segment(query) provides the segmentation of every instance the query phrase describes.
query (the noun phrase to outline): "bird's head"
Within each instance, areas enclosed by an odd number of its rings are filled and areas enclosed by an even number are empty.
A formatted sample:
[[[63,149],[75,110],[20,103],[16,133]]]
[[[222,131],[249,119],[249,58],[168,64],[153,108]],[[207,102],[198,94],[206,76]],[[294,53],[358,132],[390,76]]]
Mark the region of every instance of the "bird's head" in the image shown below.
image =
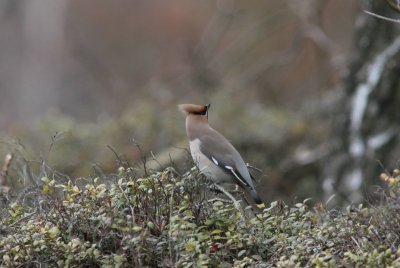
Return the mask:
[[[208,117],[208,111],[211,105],[211,104],[202,105],[188,104],[182,104],[178,105],[179,110],[180,110],[187,113],[189,115],[202,116],[200,117],[205,116],[207,119]]]

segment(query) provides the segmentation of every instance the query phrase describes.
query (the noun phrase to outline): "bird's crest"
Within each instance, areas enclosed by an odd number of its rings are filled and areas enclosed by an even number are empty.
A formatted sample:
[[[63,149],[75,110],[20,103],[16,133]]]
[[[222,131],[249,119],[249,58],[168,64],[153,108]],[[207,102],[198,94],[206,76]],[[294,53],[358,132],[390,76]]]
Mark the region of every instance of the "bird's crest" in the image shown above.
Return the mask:
[[[207,115],[208,109],[210,108],[210,104],[205,105],[187,104],[182,104],[178,105],[179,110],[180,110],[187,113],[192,114]]]

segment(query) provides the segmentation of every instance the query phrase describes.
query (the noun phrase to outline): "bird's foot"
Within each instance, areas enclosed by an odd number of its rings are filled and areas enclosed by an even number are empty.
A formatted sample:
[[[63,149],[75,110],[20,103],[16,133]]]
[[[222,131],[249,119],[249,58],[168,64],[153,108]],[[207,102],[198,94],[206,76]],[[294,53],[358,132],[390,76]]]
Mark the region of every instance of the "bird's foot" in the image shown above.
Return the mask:
[[[208,186],[210,191],[215,194],[219,194],[224,193],[214,184],[212,184]]]

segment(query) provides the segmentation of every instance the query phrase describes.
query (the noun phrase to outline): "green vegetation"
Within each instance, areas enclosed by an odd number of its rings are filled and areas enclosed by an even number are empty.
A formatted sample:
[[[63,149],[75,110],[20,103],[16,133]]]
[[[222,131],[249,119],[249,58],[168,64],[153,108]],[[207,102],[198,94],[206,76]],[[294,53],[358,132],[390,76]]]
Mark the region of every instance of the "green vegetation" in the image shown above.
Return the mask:
[[[327,210],[320,204],[310,207],[307,200],[289,207],[281,202],[273,202],[254,217],[243,217],[230,203],[211,201],[207,189],[208,181],[198,173],[195,168],[182,175],[171,168],[138,179],[133,169],[120,167],[118,173],[102,179],[93,178],[70,180],[51,175],[39,178],[37,186],[27,188],[20,194],[13,197],[12,192],[3,192],[1,196],[0,227],[0,263],[2,267],[32,266],[85,267],[108,267],[156,266],[171,267],[271,267],[301,267],[305,266],[320,267],[352,266],[367,267],[400,266],[399,236],[400,232],[400,209],[399,174],[397,170],[391,175],[382,175],[389,188],[381,191],[381,204],[377,206],[351,206],[344,210]]]
[[[146,153],[152,150],[156,153],[168,146],[167,141],[179,144],[179,137],[185,138],[184,118],[174,105],[170,110],[163,112],[163,117],[158,116],[161,112],[158,107],[154,107],[144,100],[140,105],[133,106],[116,116],[112,117],[105,114],[99,116],[97,121],[83,122],[65,114],[57,112],[51,112],[33,121],[31,125],[13,125],[8,133],[13,133],[11,137],[0,131],[0,157],[10,152],[20,155],[27,159],[37,159],[39,154],[52,168],[60,172],[68,174],[74,178],[91,172],[94,165],[99,165],[106,174],[115,171],[115,156],[105,145],[118,149],[118,153],[125,156],[130,161],[135,162],[139,161],[141,156],[132,141],[132,137],[140,142],[140,146]],[[171,122],[173,115],[180,115],[181,129]]]
[[[17,176],[20,168],[28,162],[32,173],[41,173],[42,161],[61,173],[68,174],[72,179],[88,175],[102,177],[116,170],[115,154],[108,146],[112,147],[123,163],[141,169],[142,154],[148,156],[148,169],[161,170],[171,165],[178,169],[186,169],[188,142],[185,129],[185,115],[179,111],[175,105],[164,107],[155,106],[148,101],[142,100],[140,104],[130,107],[117,116],[99,115],[97,121],[85,122],[62,113],[53,111],[27,125],[14,124],[6,133],[0,132],[0,163],[7,153],[13,153],[14,159],[10,171],[14,178],[9,181],[9,186],[15,190],[25,187],[21,181],[22,176]],[[319,156],[305,164],[300,157],[304,155],[314,155],[314,150],[319,150],[316,145],[323,144],[329,139],[327,113],[316,113],[309,115],[274,106],[265,106],[255,103],[238,112],[236,107],[245,107],[237,100],[232,99],[229,105],[212,105],[210,119],[212,125],[232,142],[247,162],[264,171],[268,179],[268,187],[259,186],[261,191],[272,200],[281,200],[290,201],[294,195],[301,200],[305,198],[319,199],[322,192],[318,183],[321,162]],[[226,96],[221,93],[213,99],[216,103],[223,103]],[[135,142],[140,145],[142,151],[138,150]],[[232,122],[232,115],[235,115],[235,123]],[[263,175],[255,172],[256,178]],[[264,122],[261,124],[254,124],[250,122]],[[152,160],[152,153],[157,161]]]

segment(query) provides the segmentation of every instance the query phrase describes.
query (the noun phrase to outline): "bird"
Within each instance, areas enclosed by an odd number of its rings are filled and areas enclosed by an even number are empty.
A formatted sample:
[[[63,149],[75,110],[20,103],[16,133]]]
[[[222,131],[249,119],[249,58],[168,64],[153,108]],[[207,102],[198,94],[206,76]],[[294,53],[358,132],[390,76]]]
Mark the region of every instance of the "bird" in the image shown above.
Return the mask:
[[[254,186],[251,175],[246,164],[240,154],[230,142],[221,134],[210,126],[208,122],[208,114],[211,104],[204,105],[188,104],[180,104],[177,108],[187,114],[186,119],[186,133],[189,140],[190,151],[194,162],[202,174],[211,179],[217,186],[222,183],[227,183],[239,185],[248,192],[257,205],[263,203]]]

